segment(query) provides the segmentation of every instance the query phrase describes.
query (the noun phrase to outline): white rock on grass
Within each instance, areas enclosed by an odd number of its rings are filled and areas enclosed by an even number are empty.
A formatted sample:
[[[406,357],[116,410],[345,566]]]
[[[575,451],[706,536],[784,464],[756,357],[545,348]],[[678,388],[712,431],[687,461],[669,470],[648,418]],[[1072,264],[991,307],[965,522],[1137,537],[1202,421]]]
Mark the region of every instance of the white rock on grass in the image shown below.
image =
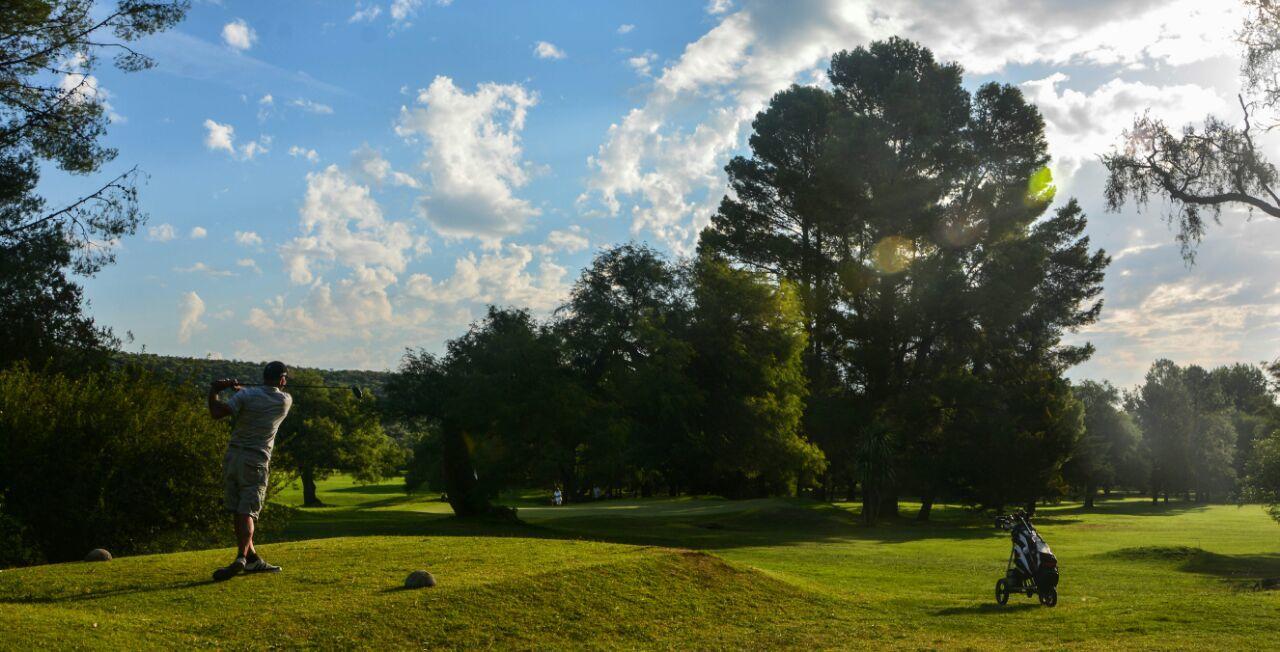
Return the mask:
[[[85,557],[84,561],[111,561],[113,557],[110,552],[105,549],[99,548],[90,551]]]
[[[407,577],[404,583],[405,589],[415,589],[427,587],[434,587],[436,583],[435,579],[431,573],[425,570],[416,570]]]

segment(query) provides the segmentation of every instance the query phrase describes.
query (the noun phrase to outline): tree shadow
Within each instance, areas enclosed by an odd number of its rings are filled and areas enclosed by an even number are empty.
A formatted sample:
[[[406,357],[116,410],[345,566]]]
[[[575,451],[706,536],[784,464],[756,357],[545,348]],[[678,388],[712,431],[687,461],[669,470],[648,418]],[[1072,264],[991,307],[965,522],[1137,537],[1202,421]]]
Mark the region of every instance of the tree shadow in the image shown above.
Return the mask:
[[[1178,571],[1217,577],[1240,588],[1270,588],[1280,576],[1280,553],[1228,555],[1211,552],[1196,547],[1180,546],[1147,546],[1134,548],[1125,548],[1101,554],[1105,557],[1125,559],[1129,561],[1155,563],[1172,563]]]
[[[21,604],[32,604],[36,603],[49,604],[70,603],[95,600],[109,597],[190,588],[205,585],[215,584],[212,579],[205,579],[138,586],[129,586],[77,594],[33,597],[35,596],[4,597],[0,599],[0,603]]]
[[[991,615],[1007,613],[1013,613],[1044,608],[1040,605],[1024,603],[999,605],[993,602],[976,604],[962,607],[952,607],[935,611],[934,615],[944,616],[965,615]]]

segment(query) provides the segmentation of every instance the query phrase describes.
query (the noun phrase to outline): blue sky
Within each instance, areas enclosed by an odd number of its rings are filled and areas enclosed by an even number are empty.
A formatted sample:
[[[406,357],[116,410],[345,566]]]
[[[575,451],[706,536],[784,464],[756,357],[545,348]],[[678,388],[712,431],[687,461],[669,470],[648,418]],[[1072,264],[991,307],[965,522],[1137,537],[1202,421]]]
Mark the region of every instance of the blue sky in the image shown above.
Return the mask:
[[[1077,196],[1090,215],[1092,239],[1117,257],[1108,276],[1103,321],[1075,338],[1094,341],[1099,354],[1072,374],[1135,383],[1156,356],[1206,364],[1274,358],[1280,351],[1279,221],[1230,213],[1210,234],[1193,269],[1183,265],[1158,205],[1109,215],[1102,210],[1103,171],[1095,158],[1145,106],[1174,123],[1199,120],[1211,111],[1232,117],[1239,54],[1230,36],[1242,17],[1233,3],[1132,1],[1120,15],[1105,2],[872,2],[841,0],[669,2],[309,1],[196,2],[184,24],[139,44],[160,66],[144,73],[94,72],[115,116],[107,141],[121,153],[102,173],[111,176],[136,164],[150,176],[141,198],[151,220],[137,235],[117,244],[120,262],[86,283],[94,317],[153,352],[287,361],[326,367],[393,368],[406,346],[438,349],[493,303],[552,310],[596,248],[635,238],[675,254],[686,253],[724,191],[722,166],[745,147],[751,119],[771,94],[791,83],[820,83],[830,53],[894,34],[908,36],[965,65],[970,85],[992,80],[1020,85],[1046,116],[1060,198]],[[51,198],[70,198],[95,180],[50,173],[43,183]]]

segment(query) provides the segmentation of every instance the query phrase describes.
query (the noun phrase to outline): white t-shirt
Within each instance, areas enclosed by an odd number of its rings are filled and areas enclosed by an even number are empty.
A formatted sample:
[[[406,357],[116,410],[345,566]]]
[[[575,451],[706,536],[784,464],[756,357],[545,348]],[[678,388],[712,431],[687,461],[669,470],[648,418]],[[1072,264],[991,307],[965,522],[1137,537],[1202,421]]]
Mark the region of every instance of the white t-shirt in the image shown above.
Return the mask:
[[[260,453],[269,461],[278,429],[292,406],[292,397],[276,387],[247,387],[234,394],[227,402],[234,416],[234,423],[230,440],[230,445],[241,449]]]

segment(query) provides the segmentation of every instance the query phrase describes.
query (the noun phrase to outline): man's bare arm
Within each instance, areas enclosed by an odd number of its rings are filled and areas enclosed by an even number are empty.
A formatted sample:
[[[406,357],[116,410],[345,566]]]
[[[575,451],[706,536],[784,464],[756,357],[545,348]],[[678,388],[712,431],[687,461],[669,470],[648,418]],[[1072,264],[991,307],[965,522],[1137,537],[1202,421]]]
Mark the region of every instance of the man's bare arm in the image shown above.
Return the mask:
[[[208,395],[208,406],[211,416],[215,419],[221,419],[232,415],[233,412],[230,406],[220,400],[218,395],[223,389],[230,388],[238,388],[238,382],[234,379],[220,379],[211,383]]]

